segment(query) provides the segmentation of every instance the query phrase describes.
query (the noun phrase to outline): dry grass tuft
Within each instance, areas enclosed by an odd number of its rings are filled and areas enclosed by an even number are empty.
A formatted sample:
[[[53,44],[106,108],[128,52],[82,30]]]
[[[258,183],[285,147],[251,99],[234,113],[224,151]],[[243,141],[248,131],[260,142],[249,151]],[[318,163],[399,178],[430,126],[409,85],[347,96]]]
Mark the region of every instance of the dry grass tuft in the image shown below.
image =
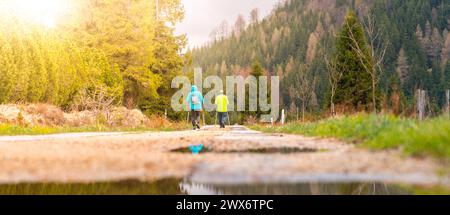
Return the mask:
[[[131,110],[124,107],[116,107],[112,108],[108,115],[100,115],[94,111],[74,111],[70,113],[65,113],[59,108],[55,106],[47,104],[31,104],[27,105],[0,105],[0,123],[23,126],[24,127],[42,126],[51,127],[94,127],[99,126],[111,128],[130,129],[145,128],[162,130],[181,129],[187,127],[183,124],[173,123],[163,117],[155,116],[149,118],[143,114],[140,110],[135,109]]]

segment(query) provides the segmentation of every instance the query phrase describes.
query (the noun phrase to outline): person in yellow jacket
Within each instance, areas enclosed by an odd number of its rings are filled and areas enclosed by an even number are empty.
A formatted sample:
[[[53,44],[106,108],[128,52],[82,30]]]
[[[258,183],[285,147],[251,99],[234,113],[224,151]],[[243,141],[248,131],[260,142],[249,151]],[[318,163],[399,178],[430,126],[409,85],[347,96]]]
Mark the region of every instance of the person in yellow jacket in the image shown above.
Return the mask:
[[[222,91],[220,91],[218,97],[217,95],[215,100],[216,110],[218,114],[218,119],[220,126],[220,128],[225,128],[225,123],[227,119],[228,115],[228,97],[222,93],[224,92]]]

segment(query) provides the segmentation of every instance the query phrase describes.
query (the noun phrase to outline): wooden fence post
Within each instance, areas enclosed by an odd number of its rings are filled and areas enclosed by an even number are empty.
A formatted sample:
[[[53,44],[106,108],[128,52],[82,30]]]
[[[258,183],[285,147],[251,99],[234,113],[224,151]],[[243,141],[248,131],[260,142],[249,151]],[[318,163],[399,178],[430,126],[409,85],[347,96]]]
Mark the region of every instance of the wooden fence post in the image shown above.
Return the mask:
[[[422,121],[425,117],[425,113],[426,97],[426,91],[424,90],[419,89],[417,92],[417,103],[418,119]]]

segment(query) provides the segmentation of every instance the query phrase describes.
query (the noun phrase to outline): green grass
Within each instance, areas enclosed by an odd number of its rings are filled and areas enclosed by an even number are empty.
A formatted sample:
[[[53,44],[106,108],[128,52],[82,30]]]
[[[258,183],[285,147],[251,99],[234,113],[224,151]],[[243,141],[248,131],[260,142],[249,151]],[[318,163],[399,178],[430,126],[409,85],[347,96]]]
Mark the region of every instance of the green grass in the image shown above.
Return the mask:
[[[283,126],[278,126],[274,127],[268,126],[255,126],[251,128],[262,131],[273,133],[281,133],[300,134],[308,136],[329,137],[337,138],[345,141],[352,142],[361,143],[368,148],[380,150],[387,149],[402,149],[406,154],[414,156],[430,156],[445,160],[450,160],[450,119],[444,117],[431,119],[420,122],[416,120],[396,117],[387,115],[377,115],[359,114],[340,118],[323,120],[316,122],[302,124],[294,123]]]
[[[22,126],[11,124],[0,124],[0,136],[7,136],[30,135],[44,135],[48,134],[69,133],[92,132],[135,132],[158,131],[171,131],[182,130],[186,126],[180,126],[174,127],[168,126],[157,128],[148,128],[144,127],[134,128],[111,128],[101,125],[97,126],[83,127],[60,127],[38,126]]]

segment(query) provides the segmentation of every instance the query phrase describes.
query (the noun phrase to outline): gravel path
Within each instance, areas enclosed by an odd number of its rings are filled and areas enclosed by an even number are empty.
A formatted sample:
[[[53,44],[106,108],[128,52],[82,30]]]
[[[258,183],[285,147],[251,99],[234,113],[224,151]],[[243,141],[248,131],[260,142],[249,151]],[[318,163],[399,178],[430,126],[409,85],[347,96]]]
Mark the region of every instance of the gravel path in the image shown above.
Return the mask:
[[[343,182],[384,182],[450,186],[449,175],[438,175],[445,167],[431,160],[406,158],[395,152],[371,152],[351,145],[328,139],[308,138],[294,135],[264,134],[249,130],[243,127],[236,126],[225,130],[212,127],[207,127],[199,131],[160,132],[144,133],[96,133],[66,134],[42,136],[0,137],[0,183],[39,182],[91,182],[129,179],[152,180],[167,178],[187,178],[193,181],[213,184],[256,183]],[[203,144],[208,148],[208,153],[193,155],[189,153],[173,152],[185,148],[193,144]]]

